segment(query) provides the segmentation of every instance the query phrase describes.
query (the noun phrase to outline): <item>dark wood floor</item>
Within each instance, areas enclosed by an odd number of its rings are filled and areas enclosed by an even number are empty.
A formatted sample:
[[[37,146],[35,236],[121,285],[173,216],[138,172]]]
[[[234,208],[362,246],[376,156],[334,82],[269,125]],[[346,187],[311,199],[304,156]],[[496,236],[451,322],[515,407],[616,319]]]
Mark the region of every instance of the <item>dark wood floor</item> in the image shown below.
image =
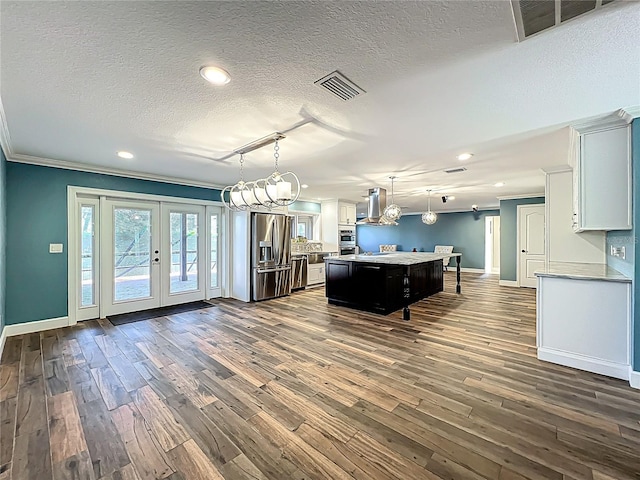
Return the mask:
[[[413,306],[411,322],[402,321],[400,312],[384,317],[327,305],[321,288],[297,293],[287,298],[253,304],[221,299],[212,308],[115,327],[105,320],[85,322],[75,327],[9,338],[3,355],[0,396],[0,480],[95,479],[123,480],[142,479],[401,479],[582,479],[603,480],[640,478],[640,394],[624,382],[538,361],[535,357],[535,291],[498,287],[497,280],[464,273],[462,296],[454,294],[454,274],[447,274],[446,291]]]

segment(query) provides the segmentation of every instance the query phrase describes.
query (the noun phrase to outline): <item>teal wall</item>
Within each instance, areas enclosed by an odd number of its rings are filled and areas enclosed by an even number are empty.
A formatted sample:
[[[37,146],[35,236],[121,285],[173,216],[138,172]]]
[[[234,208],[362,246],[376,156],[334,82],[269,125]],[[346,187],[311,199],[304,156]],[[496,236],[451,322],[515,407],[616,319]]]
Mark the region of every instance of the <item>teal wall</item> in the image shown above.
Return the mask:
[[[306,212],[315,214],[319,214],[321,211],[321,204],[316,202],[298,200],[290,205],[289,208],[290,211],[301,212]]]
[[[6,260],[6,250],[5,248],[6,230],[6,159],[4,153],[0,147],[0,334],[4,327],[5,320],[6,276],[5,272]]]
[[[67,185],[207,200],[220,201],[220,191],[216,190],[143,180],[8,162],[6,166],[6,203],[7,207],[6,224],[6,248],[11,254],[7,256],[6,269],[6,325],[67,316]],[[63,243],[64,254],[48,254],[49,243]]]
[[[442,213],[438,215],[438,220],[433,226],[422,223],[420,214],[405,215],[400,218],[398,226],[379,226],[357,225],[357,242],[361,251],[367,251],[378,252],[380,244],[397,244],[400,251],[410,251],[415,247],[418,251],[433,252],[435,245],[454,245],[454,252],[462,253],[461,267],[470,268],[484,269],[485,249],[485,216],[496,216],[501,213],[497,210],[487,210],[476,212]]]
[[[632,124],[632,156],[633,160],[632,164],[633,172],[633,221],[634,229],[632,233],[634,241],[634,259],[640,255],[640,247],[638,244],[636,234],[636,226],[640,226],[640,212],[638,207],[640,204],[640,118],[635,118]],[[633,316],[634,320],[633,329],[633,370],[640,372],[640,284],[637,280],[640,276],[640,262],[634,262],[633,273]]]
[[[500,201],[500,269],[500,280],[517,281],[517,260],[518,256],[517,249],[517,205],[540,204],[545,204],[545,197],[533,197],[531,198],[504,200]]]

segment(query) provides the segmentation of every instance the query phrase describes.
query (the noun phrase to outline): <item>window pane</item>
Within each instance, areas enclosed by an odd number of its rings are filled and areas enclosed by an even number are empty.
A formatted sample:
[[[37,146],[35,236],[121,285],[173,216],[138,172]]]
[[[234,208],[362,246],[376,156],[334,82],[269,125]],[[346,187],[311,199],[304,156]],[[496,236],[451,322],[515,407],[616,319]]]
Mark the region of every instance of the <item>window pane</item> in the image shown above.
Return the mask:
[[[81,283],[82,287],[81,306],[88,306],[95,305],[95,289],[94,252],[94,206],[81,206]]]
[[[151,296],[151,211],[147,210],[123,208],[114,208],[114,301],[120,301],[147,298]]]
[[[197,268],[198,254],[198,214],[194,213],[188,213],[170,212],[171,258],[170,283],[170,293],[179,293],[196,290],[198,289],[198,272]]]
[[[219,225],[218,221],[219,219],[219,215],[214,213],[211,217],[211,238],[210,253],[211,263],[210,267],[211,275],[210,279],[212,288],[218,287],[218,271],[217,267],[218,263],[218,247]]]

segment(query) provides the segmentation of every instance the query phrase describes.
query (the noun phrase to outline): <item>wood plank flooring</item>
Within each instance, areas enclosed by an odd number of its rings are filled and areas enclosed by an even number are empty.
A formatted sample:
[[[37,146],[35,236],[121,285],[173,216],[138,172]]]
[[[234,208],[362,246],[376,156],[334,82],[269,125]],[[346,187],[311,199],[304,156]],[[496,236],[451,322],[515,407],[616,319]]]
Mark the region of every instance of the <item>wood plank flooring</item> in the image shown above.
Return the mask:
[[[500,287],[495,278],[463,273],[463,295],[456,295],[454,272],[446,274],[446,291],[412,306],[412,321],[402,321],[401,311],[384,317],[328,305],[322,288],[298,292],[286,298],[251,304],[230,300],[215,300],[211,308],[114,327],[106,320],[84,322],[74,327],[9,338],[0,364],[0,480],[99,479],[117,480],[314,479],[402,480],[445,479],[568,479],[609,480],[640,479],[640,392],[617,380],[537,361],[535,354],[535,291]]]

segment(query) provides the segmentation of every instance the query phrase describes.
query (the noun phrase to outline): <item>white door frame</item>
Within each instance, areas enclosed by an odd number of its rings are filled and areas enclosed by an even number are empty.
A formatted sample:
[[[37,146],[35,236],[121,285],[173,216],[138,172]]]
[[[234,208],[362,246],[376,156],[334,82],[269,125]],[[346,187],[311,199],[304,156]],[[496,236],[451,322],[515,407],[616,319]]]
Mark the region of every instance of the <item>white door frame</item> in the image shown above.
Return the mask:
[[[68,274],[67,272],[68,296],[67,309],[68,325],[74,325],[78,322],[77,309],[77,303],[78,299],[77,284],[79,268],[78,263],[79,236],[77,231],[78,219],[77,201],[79,197],[108,198],[115,198],[125,200],[141,200],[221,207],[225,206],[222,202],[179,197],[121,191],[74,186],[68,185],[67,190],[67,256]],[[220,279],[221,288],[220,297],[229,297],[231,281],[230,268],[227,258],[230,251],[230,239],[231,217],[226,209],[221,208],[221,218],[222,234],[220,240],[220,256],[222,265]]]
[[[547,216],[546,205],[541,203],[537,204],[531,204],[517,205],[517,217],[516,215],[517,222],[516,226],[517,234],[516,278],[517,286],[521,288],[521,256],[523,248],[523,244],[524,240],[521,235],[521,220],[522,210],[534,207],[541,208],[545,216],[544,231],[542,232],[544,245],[543,252],[544,250],[544,256],[543,261],[546,262],[546,220]]]

